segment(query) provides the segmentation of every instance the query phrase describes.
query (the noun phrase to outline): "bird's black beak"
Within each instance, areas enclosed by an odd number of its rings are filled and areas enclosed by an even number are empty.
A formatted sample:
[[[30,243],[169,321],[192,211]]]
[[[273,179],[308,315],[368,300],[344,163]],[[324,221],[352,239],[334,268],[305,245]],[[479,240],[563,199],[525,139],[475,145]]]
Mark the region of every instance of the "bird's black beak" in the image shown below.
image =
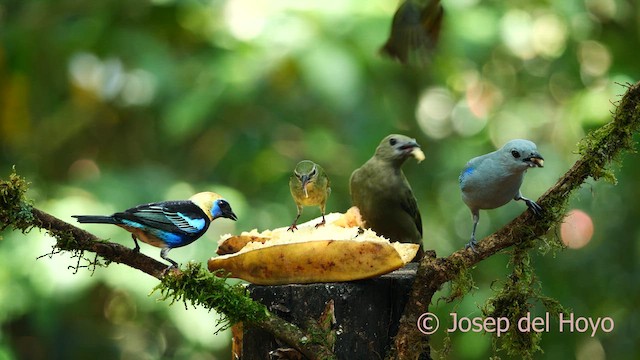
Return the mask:
[[[230,219],[234,221],[236,221],[238,218],[234,212],[230,209],[228,210],[223,212],[222,217]]]
[[[529,157],[524,159],[525,162],[531,167],[538,167],[542,168],[544,163],[544,159],[543,158],[540,154],[534,153]]]
[[[308,194],[306,186],[311,181],[311,177],[307,174],[305,174],[300,177],[301,185],[303,191],[305,195],[305,197],[308,197]]]
[[[398,148],[403,151],[409,151],[414,149],[415,148],[420,148],[420,145],[414,140],[404,143]]]

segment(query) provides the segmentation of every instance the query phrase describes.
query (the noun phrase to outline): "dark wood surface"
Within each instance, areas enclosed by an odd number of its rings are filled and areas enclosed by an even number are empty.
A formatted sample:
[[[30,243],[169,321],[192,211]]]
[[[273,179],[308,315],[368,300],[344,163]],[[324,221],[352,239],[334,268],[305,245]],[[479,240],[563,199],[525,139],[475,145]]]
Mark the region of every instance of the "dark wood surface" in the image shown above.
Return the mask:
[[[401,315],[414,279],[417,264],[411,263],[405,267],[388,274],[376,278],[342,283],[329,283],[297,284],[270,286],[248,285],[252,298],[266,305],[270,311],[299,326],[306,328],[308,319],[318,320],[330,299],[334,300],[337,337],[335,348],[337,359],[383,359],[391,340],[398,328],[397,324]],[[272,335],[258,329],[244,327],[241,341],[242,355],[239,359],[246,360],[270,359],[269,352],[287,346],[277,342]]]

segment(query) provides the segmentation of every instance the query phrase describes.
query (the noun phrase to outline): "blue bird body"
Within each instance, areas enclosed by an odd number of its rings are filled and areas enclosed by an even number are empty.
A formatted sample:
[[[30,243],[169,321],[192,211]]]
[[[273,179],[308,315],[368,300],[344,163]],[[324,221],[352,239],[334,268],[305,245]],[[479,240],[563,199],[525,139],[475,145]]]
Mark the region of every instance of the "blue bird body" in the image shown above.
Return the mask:
[[[130,232],[135,243],[135,251],[139,250],[138,239],[153,246],[162,248],[161,257],[177,267],[177,263],[166,257],[169,250],[190,244],[202,236],[208,229],[211,222],[217,218],[222,217],[237,220],[237,216],[233,212],[228,202],[219,195],[212,192],[203,192],[193,196],[188,200],[158,202],[140,205],[108,216],[80,215],[73,215],[81,223],[104,223],[117,225]]]
[[[536,145],[528,140],[517,139],[508,142],[499,150],[471,159],[466,165],[459,177],[459,182],[463,200],[472,212],[473,224],[471,239],[467,246],[473,249],[476,242],[475,235],[480,209],[494,209],[504,205],[512,200],[523,200],[534,213],[539,214],[542,209],[537,203],[522,196],[520,189],[527,169],[534,167],[543,167],[543,157],[538,153]]]

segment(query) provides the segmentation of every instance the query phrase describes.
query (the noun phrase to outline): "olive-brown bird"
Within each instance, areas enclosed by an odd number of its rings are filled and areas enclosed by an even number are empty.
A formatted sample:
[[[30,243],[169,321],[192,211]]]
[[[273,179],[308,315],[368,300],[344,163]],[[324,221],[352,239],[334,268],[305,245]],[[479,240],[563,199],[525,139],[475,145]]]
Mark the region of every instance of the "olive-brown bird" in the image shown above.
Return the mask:
[[[403,135],[393,134],[384,138],[377,147],[374,155],[363,165],[352,173],[350,180],[350,189],[352,204],[358,207],[365,224],[379,235],[384,236],[392,241],[421,244],[423,232],[421,218],[416,199],[408,182],[401,168],[405,161],[413,155],[420,162],[424,157],[419,144],[413,139]],[[421,246],[414,260],[422,258],[423,251]]]
[[[315,226],[316,228],[325,224],[325,214],[326,202],[331,192],[330,181],[323,168],[319,165],[309,160],[303,160],[296,165],[293,175],[291,175],[289,183],[290,191],[297,207],[297,216],[288,230],[293,231],[297,229],[297,222],[305,206],[319,206],[322,214],[322,221]]]

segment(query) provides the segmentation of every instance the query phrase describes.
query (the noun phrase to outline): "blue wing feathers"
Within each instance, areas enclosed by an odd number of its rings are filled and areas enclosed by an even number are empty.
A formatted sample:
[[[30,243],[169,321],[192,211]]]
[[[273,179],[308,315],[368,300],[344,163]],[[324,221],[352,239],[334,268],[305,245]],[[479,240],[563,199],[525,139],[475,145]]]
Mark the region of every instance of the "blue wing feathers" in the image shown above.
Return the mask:
[[[173,202],[154,203],[138,206],[121,213],[114,214],[114,217],[124,220],[132,221],[147,227],[161,230],[170,233],[195,234],[200,233],[206,230],[210,222],[208,217],[200,208],[190,201],[171,201]]]
[[[462,172],[459,177],[459,182],[461,183],[472,174],[475,170],[475,168],[469,165],[462,171]]]
[[[204,219],[203,217],[195,218],[191,216],[186,215],[180,212],[173,213],[165,212],[166,217],[174,223],[178,227],[182,230],[189,233],[196,233],[202,231],[206,226],[206,216]]]
[[[170,248],[184,246],[198,239],[208,228],[210,224],[210,219],[202,209],[189,200],[151,203],[142,205],[108,216],[79,215],[74,217],[81,223],[104,223],[120,225],[139,230],[151,237],[156,238]],[[151,243],[153,239],[146,239],[142,236],[140,240]]]

